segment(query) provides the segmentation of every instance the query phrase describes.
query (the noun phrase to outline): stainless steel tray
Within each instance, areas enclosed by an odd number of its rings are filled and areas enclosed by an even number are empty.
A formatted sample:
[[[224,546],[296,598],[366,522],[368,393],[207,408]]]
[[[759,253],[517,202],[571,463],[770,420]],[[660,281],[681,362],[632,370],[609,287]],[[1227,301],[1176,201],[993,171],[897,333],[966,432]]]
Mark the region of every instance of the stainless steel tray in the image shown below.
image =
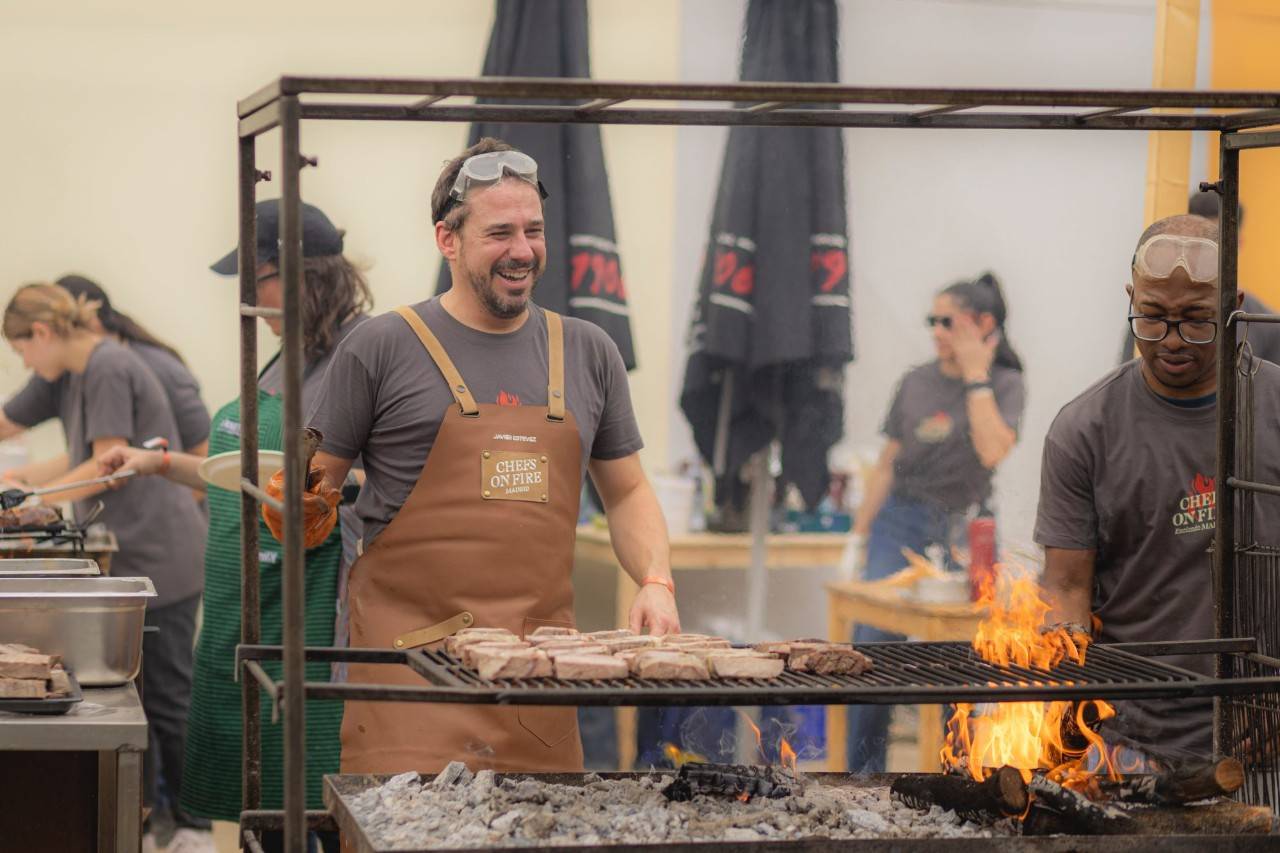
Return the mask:
[[[11,559],[0,559],[0,578],[63,577],[97,577],[102,575],[97,561],[85,558],[15,558]]]
[[[47,654],[60,654],[66,666],[83,686],[106,686],[126,683],[136,677],[141,661],[142,635],[147,602],[156,597],[152,582],[146,577],[90,577],[86,578],[0,578],[0,642],[19,642],[35,647]]]

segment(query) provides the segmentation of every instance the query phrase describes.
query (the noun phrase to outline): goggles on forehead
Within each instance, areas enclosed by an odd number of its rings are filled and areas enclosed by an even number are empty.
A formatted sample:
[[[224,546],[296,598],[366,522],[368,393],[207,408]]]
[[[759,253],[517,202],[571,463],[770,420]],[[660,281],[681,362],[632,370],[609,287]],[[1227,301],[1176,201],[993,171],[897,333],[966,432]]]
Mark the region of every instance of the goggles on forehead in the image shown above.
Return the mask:
[[[449,193],[449,198],[440,215],[441,219],[462,201],[473,188],[496,184],[507,174],[534,185],[543,199],[547,198],[547,192],[539,180],[537,163],[533,158],[519,151],[507,150],[474,155],[464,161]]]
[[[1192,281],[1200,283],[1211,283],[1217,280],[1219,253],[1217,241],[1206,238],[1161,234],[1149,239],[1140,246],[1134,256],[1133,266],[1144,277],[1155,279],[1165,279],[1170,277],[1176,268],[1182,267]]]

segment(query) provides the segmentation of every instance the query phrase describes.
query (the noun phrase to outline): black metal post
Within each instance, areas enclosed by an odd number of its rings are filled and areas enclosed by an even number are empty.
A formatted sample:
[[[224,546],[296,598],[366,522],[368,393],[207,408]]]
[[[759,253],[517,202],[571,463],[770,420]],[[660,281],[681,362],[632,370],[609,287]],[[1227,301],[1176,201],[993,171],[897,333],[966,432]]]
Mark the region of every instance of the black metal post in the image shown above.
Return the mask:
[[[1236,468],[1237,425],[1236,324],[1228,321],[1237,306],[1237,273],[1239,152],[1228,145],[1229,134],[1223,133],[1220,142],[1220,234],[1218,374],[1216,489],[1216,522],[1214,538],[1213,591],[1216,638],[1234,636],[1234,579],[1236,564],[1236,522],[1235,489],[1231,484]],[[1227,715],[1223,711],[1221,698],[1214,701],[1214,752],[1221,755],[1231,744]],[[1218,655],[1214,671],[1218,678],[1228,677],[1231,664],[1228,655]]]
[[[259,448],[257,362],[257,319],[241,312],[239,316],[240,348],[240,401],[242,477],[258,483],[258,452]],[[242,305],[256,306],[256,137],[239,138],[239,255],[240,301]],[[250,494],[241,494],[241,585],[242,607],[241,644],[252,645],[261,642],[260,613],[258,504]],[[242,807],[246,810],[258,809],[261,804],[261,729],[259,713],[260,686],[252,679],[242,679],[242,715],[244,730],[244,747],[242,759]]]
[[[302,494],[307,472],[303,471],[301,392],[303,366],[302,291],[302,230],[300,188],[301,163],[299,107],[297,97],[287,96],[280,99],[281,121],[282,189],[280,219],[280,267],[283,292],[284,453],[285,457],[283,585],[284,705],[284,797],[285,813],[284,840],[286,853],[304,853],[306,847],[305,756],[305,710],[303,685],[305,672],[304,559],[302,528]]]

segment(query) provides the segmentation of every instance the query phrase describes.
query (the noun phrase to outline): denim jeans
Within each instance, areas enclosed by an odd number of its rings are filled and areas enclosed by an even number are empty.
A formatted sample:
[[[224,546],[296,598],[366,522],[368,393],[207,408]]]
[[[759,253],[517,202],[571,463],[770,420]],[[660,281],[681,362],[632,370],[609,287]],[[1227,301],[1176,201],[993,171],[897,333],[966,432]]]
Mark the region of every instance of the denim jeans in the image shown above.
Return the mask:
[[[906,567],[907,563],[901,552],[904,547],[922,554],[931,545],[942,545],[950,563],[950,549],[954,541],[953,531],[964,527],[955,523],[958,516],[928,505],[910,501],[891,495],[886,501],[872,525],[863,575],[864,580],[878,580],[889,576]],[[857,705],[847,707],[848,735],[846,744],[847,766],[853,772],[885,772],[888,732],[893,709],[892,705]],[[857,625],[852,638],[855,643],[902,641],[904,637],[863,625]]]

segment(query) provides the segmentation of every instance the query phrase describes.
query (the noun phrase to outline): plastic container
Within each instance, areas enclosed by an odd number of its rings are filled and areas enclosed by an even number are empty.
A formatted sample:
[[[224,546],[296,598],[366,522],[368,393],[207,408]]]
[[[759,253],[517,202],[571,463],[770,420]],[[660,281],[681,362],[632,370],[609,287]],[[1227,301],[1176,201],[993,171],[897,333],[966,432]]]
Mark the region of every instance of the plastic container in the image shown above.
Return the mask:
[[[664,475],[659,475],[652,478],[652,483],[670,535],[683,535],[690,531],[690,520],[693,514],[696,488],[693,479]]]

